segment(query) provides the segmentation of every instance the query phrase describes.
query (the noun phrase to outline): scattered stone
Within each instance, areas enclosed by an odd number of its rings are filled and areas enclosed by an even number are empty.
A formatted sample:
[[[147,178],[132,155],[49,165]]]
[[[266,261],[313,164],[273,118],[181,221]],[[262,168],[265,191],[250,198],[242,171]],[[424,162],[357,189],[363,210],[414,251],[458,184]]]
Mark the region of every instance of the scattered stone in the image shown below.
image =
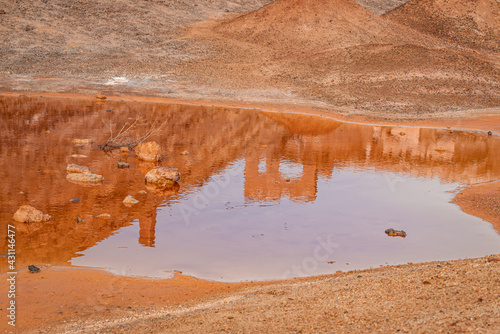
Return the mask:
[[[100,182],[104,181],[104,177],[101,175],[90,173],[92,174],[84,173],[68,173],[66,177],[68,181],[79,182]]]
[[[86,221],[78,216],[76,218],[76,222],[79,223],[84,222]]]
[[[107,213],[103,213],[103,214],[98,215],[95,217],[102,219],[110,219],[111,217],[111,215]]]
[[[180,155],[189,155],[190,154],[189,151],[186,150],[182,152],[181,151]]]
[[[145,142],[147,143],[142,143],[138,144],[135,148],[135,152],[138,158],[144,161],[151,162],[157,162],[162,160],[161,149],[160,145],[158,143],[154,142]]]
[[[68,164],[66,169],[68,173],[78,173],[91,174],[91,172],[89,168],[85,166],[81,166],[74,164]]]
[[[87,145],[95,143],[93,139],[73,139],[72,142],[75,145]]]
[[[128,168],[131,166],[127,163],[123,162],[118,162],[117,166],[119,167],[117,168]]]
[[[27,205],[23,205],[18,209],[14,215],[13,219],[19,222],[30,223],[36,223],[43,222],[47,221],[51,219],[51,216],[47,214],[44,214],[40,211],[31,206]]]
[[[403,132],[400,132],[401,137],[402,136],[405,136],[406,134],[406,133],[402,131]]]
[[[395,237],[397,236],[405,238],[407,234],[406,233],[405,231],[401,230],[396,230],[392,228],[385,230],[385,233],[389,236]]]
[[[106,112],[114,112],[114,110],[113,109],[110,109],[106,110]]]
[[[96,94],[95,97],[96,99],[105,100],[107,97],[104,95],[100,93]]]
[[[87,158],[87,155],[74,154],[70,156],[73,158]]]
[[[490,262],[500,262],[500,256],[490,256],[487,261]]]
[[[425,285],[429,285],[432,283],[430,281],[426,280],[424,280],[423,283]]]
[[[487,135],[488,133],[488,136],[490,136],[492,135],[492,131],[488,131]]]
[[[151,183],[163,187],[176,183],[180,178],[180,174],[177,168],[171,167],[156,167],[148,172],[145,177],[146,183]]]
[[[139,202],[139,201],[134,198],[130,195],[126,197],[123,201],[124,204],[128,206],[134,205],[135,204]]]
[[[70,202],[75,204],[81,202],[81,200],[75,197],[71,199]]]
[[[28,268],[31,274],[32,273],[39,273],[41,271],[40,268],[33,265],[29,265]]]
[[[143,190],[138,191],[138,194],[147,194],[147,191]]]
[[[0,10],[0,15],[5,14],[6,14],[5,10],[1,9]]]

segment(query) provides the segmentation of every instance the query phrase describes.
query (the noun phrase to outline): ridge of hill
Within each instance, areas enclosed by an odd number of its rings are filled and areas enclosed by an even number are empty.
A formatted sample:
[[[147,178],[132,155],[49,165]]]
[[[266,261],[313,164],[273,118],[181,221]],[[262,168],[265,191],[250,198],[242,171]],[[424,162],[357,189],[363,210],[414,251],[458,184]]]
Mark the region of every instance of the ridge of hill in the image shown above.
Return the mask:
[[[496,52],[500,51],[500,2],[497,0],[412,0],[397,8],[385,14],[384,16],[394,21],[402,24],[429,35],[445,39],[463,46],[475,49],[486,49]]]

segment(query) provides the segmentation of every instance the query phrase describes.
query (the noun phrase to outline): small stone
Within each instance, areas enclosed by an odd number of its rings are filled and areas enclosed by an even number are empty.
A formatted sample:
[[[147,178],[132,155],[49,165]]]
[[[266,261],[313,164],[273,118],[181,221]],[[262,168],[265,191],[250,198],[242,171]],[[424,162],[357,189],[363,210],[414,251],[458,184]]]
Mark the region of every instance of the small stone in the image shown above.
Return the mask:
[[[143,190],[141,190],[137,192],[139,193],[137,194],[145,195],[143,194],[147,194],[147,191]]]
[[[29,265],[28,268],[31,274],[32,273],[39,273],[41,271],[40,268],[33,265]]]
[[[424,280],[423,283],[425,285],[429,285],[432,283],[430,281],[426,280]]]
[[[76,222],[79,223],[84,222],[86,221],[78,216],[76,218]]]
[[[105,100],[107,97],[104,95],[100,93],[96,94],[95,97],[96,99]]]
[[[405,231],[401,230],[396,230],[392,228],[385,230],[385,233],[389,236],[395,237],[397,236],[405,238],[407,234],[406,233]]]
[[[71,199],[70,202],[75,204],[81,202],[81,200],[75,197]]]
[[[69,173],[78,173],[91,174],[91,172],[89,168],[85,166],[81,166],[74,164],[68,164],[66,170]]]
[[[176,183],[180,178],[180,174],[177,168],[171,167],[157,167],[150,171],[146,174],[145,179],[146,183],[151,183],[163,187]]]
[[[110,219],[111,217],[111,215],[107,213],[103,213],[103,214],[98,215],[95,217],[102,219]]]
[[[73,158],[87,158],[87,155],[74,154],[70,156]]]
[[[124,146],[120,147],[120,151],[123,153],[128,153],[129,149],[127,148],[129,147]]]
[[[13,219],[19,222],[30,223],[34,223],[43,222],[47,221],[51,219],[51,216],[47,214],[44,214],[40,211],[31,206],[27,205],[23,205],[18,209],[14,215]]]
[[[0,10],[0,15],[5,14],[6,14],[5,10],[1,9]]]
[[[189,151],[186,150],[182,152],[181,151],[180,155],[189,155],[190,154]]]
[[[159,144],[155,142],[145,142],[147,143],[142,143],[138,144],[135,148],[135,152],[138,158],[141,160],[149,162],[157,162],[162,160],[161,148]]]
[[[119,167],[117,168],[128,168],[131,166],[127,163],[123,162],[118,162],[117,166]]]
[[[95,183],[104,181],[104,177],[101,175],[96,174],[78,173],[68,173],[66,177],[68,181],[79,182],[86,182]]]
[[[488,257],[487,261],[490,262],[500,262],[500,256],[492,256]]]
[[[402,136],[405,136],[406,134],[406,133],[402,131],[403,132],[400,132],[401,137]]]
[[[126,197],[123,201],[123,203],[127,206],[131,206],[139,202],[139,201],[134,198],[130,195]]]
[[[93,139],[73,139],[72,142],[75,145],[87,145],[95,143]]]
[[[488,136],[490,136],[492,135],[492,131],[488,131],[487,135],[488,133]]]

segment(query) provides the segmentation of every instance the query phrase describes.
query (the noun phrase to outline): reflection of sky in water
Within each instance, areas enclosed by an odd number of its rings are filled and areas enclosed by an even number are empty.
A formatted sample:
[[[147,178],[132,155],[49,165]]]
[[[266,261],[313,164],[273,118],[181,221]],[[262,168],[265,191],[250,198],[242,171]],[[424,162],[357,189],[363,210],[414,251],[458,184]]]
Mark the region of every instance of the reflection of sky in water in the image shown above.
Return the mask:
[[[279,171],[283,179],[294,179],[298,178],[302,175],[303,171],[303,167],[301,164],[286,160],[282,160],[279,167]]]
[[[298,202],[285,196],[276,201],[246,201],[244,196],[245,178],[245,159],[240,159],[223,172],[213,176],[197,191],[187,193],[177,202],[158,209],[154,247],[143,247],[138,243],[139,221],[122,229],[72,260],[73,265],[105,268],[115,273],[128,275],[169,276],[164,271],[180,270],[185,274],[202,278],[225,281],[257,280],[331,273],[341,270],[375,267],[380,265],[474,257],[500,252],[500,237],[489,223],[464,213],[455,205],[449,203],[454,195],[449,192],[459,187],[457,183],[441,183],[436,179],[415,178],[407,175],[350,168],[336,168],[330,178],[318,177],[315,201]],[[303,166],[283,160],[283,174],[301,177]],[[405,230],[408,236],[404,239],[385,236],[384,230],[391,227]]]

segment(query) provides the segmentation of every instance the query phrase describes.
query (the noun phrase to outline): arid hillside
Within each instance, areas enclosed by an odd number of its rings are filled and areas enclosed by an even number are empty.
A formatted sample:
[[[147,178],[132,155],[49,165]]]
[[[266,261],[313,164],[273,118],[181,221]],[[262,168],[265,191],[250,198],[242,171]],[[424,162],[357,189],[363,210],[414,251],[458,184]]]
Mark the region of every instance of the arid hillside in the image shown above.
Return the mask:
[[[271,47],[275,49],[291,50],[307,53],[327,52],[331,50],[359,45],[432,43],[430,39],[412,30],[372,13],[352,0],[315,0],[311,1],[293,0],[276,0],[268,5],[248,14],[236,18],[217,27],[216,31],[243,41]]]
[[[378,16],[405,1],[393,0],[364,3],[370,11],[352,0],[328,0],[180,1],[125,1],[83,0],[69,3],[65,1],[20,0],[1,4],[5,14],[0,14],[0,90],[90,93],[100,92],[117,95],[147,95],[196,100],[320,108],[344,114],[397,120],[463,116],[481,113],[498,113],[500,104],[500,56],[498,52],[498,3],[492,0],[444,3],[427,0],[413,0],[385,15]]]
[[[421,0],[419,1],[411,1],[389,12],[385,16],[393,20],[401,23],[422,32],[439,37],[469,48],[486,49],[497,53],[500,49],[500,3],[495,0],[452,0],[448,1],[432,0]]]

